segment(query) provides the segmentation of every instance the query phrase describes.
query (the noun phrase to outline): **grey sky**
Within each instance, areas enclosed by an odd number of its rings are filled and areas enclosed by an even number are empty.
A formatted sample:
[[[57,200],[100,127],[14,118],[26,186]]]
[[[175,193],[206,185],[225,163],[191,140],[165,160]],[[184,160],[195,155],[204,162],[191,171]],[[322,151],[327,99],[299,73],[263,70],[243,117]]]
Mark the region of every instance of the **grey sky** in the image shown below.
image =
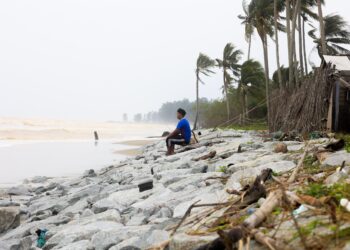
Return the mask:
[[[242,13],[241,0],[179,0],[175,1],[163,0],[39,0],[0,0],[0,116],[29,117],[42,117],[75,119],[120,120],[123,112],[131,114],[159,109],[161,103],[185,98],[194,99],[195,89],[194,65],[199,52],[203,52],[212,57],[220,57],[225,43],[232,42],[246,53],[247,45],[244,39],[244,30],[236,16]],[[202,97],[212,98],[221,97],[221,75],[219,71],[216,76],[206,80],[206,86],[201,86],[200,93]],[[337,12],[345,17],[349,22],[350,2],[343,0],[329,0],[324,10],[325,14]],[[251,55],[262,62],[262,52],[260,40],[255,36]],[[271,72],[275,69],[274,48],[270,40]],[[282,62],[286,63],[285,37],[281,40]],[[312,44],[309,40],[308,49],[312,49]]]

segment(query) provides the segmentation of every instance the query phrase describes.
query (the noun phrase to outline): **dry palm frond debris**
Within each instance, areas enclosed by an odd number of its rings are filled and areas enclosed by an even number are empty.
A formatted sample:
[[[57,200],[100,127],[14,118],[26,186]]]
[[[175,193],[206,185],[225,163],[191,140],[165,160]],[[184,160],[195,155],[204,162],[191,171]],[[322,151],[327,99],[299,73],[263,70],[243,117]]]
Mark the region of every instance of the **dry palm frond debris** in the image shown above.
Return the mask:
[[[338,168],[321,169],[315,162],[317,158],[313,155],[319,151],[325,150],[329,152],[336,151],[344,147],[343,142],[339,140],[327,144],[323,147],[312,148],[312,143],[306,141],[304,150],[299,157],[298,163],[294,170],[276,176],[271,169],[263,169],[252,183],[245,186],[240,190],[230,189],[225,191],[232,196],[228,202],[209,204],[203,204],[199,201],[191,205],[172,232],[172,236],[180,229],[190,235],[212,235],[213,231],[217,233],[217,239],[193,249],[201,250],[218,249],[226,250],[235,249],[250,249],[250,243],[254,240],[268,249],[280,250],[289,249],[335,249],[343,244],[345,240],[350,238],[350,214],[340,208],[339,201],[342,195],[350,200],[350,182],[343,185],[337,184],[333,187],[326,186],[324,182],[328,177],[343,169],[345,162]],[[322,174],[323,178],[317,179],[313,175]],[[199,211],[191,216],[191,211],[195,208]],[[312,163],[312,176],[310,172],[311,162]],[[286,226],[290,232],[286,234]],[[211,215],[215,219],[208,219]]]

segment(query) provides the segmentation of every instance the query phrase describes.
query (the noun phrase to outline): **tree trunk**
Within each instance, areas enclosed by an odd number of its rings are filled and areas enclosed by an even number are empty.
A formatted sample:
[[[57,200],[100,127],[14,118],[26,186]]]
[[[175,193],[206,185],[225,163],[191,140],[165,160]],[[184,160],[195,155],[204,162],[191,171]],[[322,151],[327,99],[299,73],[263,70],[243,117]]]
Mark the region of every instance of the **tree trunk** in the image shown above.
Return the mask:
[[[249,36],[248,47],[248,53],[247,60],[250,60],[251,48],[252,39],[252,35]]]
[[[295,4],[293,9],[292,28],[291,32],[292,32],[291,44],[292,52],[293,57],[294,61],[292,69],[293,78],[295,79],[295,86],[296,88],[298,81],[299,83],[298,70],[298,66],[296,58],[296,35],[295,37],[296,31],[296,24],[298,15],[300,8],[301,0],[297,0]]]
[[[244,124],[246,119],[247,113],[247,108],[246,104],[247,106],[246,100],[247,100],[245,88],[242,84],[241,89],[242,87],[242,114],[243,122]]]
[[[326,47],[325,32],[324,22],[322,9],[321,0],[317,0],[318,12],[320,28],[320,32],[321,46],[321,50],[323,55],[326,55],[327,53]]]
[[[299,7],[298,20],[298,28],[299,34],[298,32],[299,44],[299,58],[301,73],[303,79],[304,77],[304,69],[303,48],[302,31],[301,16],[300,9]]]
[[[230,107],[229,102],[228,89],[228,85],[226,79],[226,70],[225,66],[223,70],[224,72],[224,80],[223,78],[224,82],[224,88],[226,99],[227,116],[227,121],[231,120],[230,119]]]
[[[197,124],[199,116],[199,73],[197,70],[196,75],[196,114],[193,130],[196,130],[197,128]]]
[[[248,109],[248,92],[245,91],[245,118],[249,118]]]
[[[269,88],[269,67],[268,52],[267,35],[266,33],[264,34],[260,34],[263,46],[264,58],[265,76],[265,80],[266,80],[265,84],[266,90],[266,95],[267,113],[267,122],[268,126],[270,125],[269,122],[269,116],[270,112],[269,107],[270,107]]]
[[[274,0],[274,18],[275,34],[276,50],[276,54],[277,68],[278,74],[279,88],[282,88],[282,77],[280,64],[279,47],[278,29],[278,23],[277,25],[278,18],[279,12],[278,14],[277,4],[277,0]]]
[[[293,61],[293,55],[291,39],[291,32],[290,21],[291,15],[290,4],[290,0],[286,0],[286,20],[287,24],[286,26],[287,30],[286,31],[287,35],[288,49],[288,59],[289,71],[289,75],[288,84],[291,88],[294,81],[293,74],[293,70],[292,70],[294,66]]]
[[[308,65],[306,52],[306,48],[305,33],[305,20],[303,19],[302,23],[302,27],[303,33],[302,31],[303,35],[302,33],[303,37],[303,48],[304,58],[305,72],[307,76],[308,74]]]

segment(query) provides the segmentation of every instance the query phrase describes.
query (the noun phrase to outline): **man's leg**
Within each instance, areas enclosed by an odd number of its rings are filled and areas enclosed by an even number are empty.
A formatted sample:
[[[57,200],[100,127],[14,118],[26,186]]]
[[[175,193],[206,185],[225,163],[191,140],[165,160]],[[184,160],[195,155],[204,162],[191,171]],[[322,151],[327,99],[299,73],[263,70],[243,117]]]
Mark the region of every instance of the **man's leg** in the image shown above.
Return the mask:
[[[167,155],[173,155],[175,152],[175,145],[183,145],[185,142],[184,138],[182,136],[178,135],[176,136],[175,136],[167,138],[166,142],[167,146]]]

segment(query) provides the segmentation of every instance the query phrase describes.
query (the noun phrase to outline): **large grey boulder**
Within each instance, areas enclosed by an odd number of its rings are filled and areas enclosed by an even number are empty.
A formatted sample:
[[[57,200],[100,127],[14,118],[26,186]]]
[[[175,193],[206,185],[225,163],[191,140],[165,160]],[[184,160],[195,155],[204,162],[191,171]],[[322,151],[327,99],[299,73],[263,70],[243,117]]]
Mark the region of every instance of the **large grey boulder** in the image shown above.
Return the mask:
[[[116,209],[121,212],[122,211],[126,208],[115,201],[107,198],[104,199],[102,199],[93,204],[92,209],[93,212],[97,214],[98,213],[100,213],[110,209]]]
[[[170,236],[169,232],[168,232],[164,230],[153,230],[150,234],[145,237],[146,242],[148,245],[148,247],[154,246],[165,241],[169,240]]]
[[[326,185],[330,186],[336,183],[340,183],[347,179],[349,176],[348,174],[343,171],[337,171],[335,172],[326,178],[325,183]]]
[[[114,229],[123,227],[123,225],[119,223],[110,221],[98,221],[87,224],[81,223],[70,225],[64,227],[52,236],[47,242],[47,248],[57,247],[58,250],[61,247],[66,246],[77,241],[86,240],[90,240],[92,236],[98,232],[103,231],[113,230]]]
[[[22,239],[15,239],[7,241],[0,241],[0,250],[27,250],[31,248],[33,241],[31,236],[28,236]]]
[[[22,185],[18,186],[9,188],[7,192],[9,195],[20,196],[25,196],[30,195],[30,191],[29,190],[26,186]]]
[[[341,166],[344,161],[346,165],[350,165],[350,153],[348,153],[344,150],[343,150],[336,152],[330,155],[322,162],[322,166],[324,167],[331,166]]]
[[[126,225],[129,226],[138,226],[146,224],[147,220],[147,217],[141,214],[140,214],[133,216],[127,223]]]
[[[119,243],[125,239],[127,238],[127,233],[125,230],[121,229],[116,229],[112,230],[106,231],[101,231],[93,235],[91,239],[91,246],[96,250],[103,250],[108,249],[113,246]]]
[[[89,244],[90,243],[89,240],[81,240],[67,245],[62,247],[56,248],[58,247],[53,248],[53,250],[59,249],[62,250],[88,250],[90,249]]]
[[[170,242],[169,246],[169,250],[190,250],[195,249],[200,246],[210,242],[217,238],[217,234],[212,235],[208,236],[191,236],[184,233],[179,233],[174,235]]]
[[[18,207],[2,207],[4,208],[0,208],[0,234],[7,231],[7,230],[15,228],[19,226],[20,224],[20,211]]]

